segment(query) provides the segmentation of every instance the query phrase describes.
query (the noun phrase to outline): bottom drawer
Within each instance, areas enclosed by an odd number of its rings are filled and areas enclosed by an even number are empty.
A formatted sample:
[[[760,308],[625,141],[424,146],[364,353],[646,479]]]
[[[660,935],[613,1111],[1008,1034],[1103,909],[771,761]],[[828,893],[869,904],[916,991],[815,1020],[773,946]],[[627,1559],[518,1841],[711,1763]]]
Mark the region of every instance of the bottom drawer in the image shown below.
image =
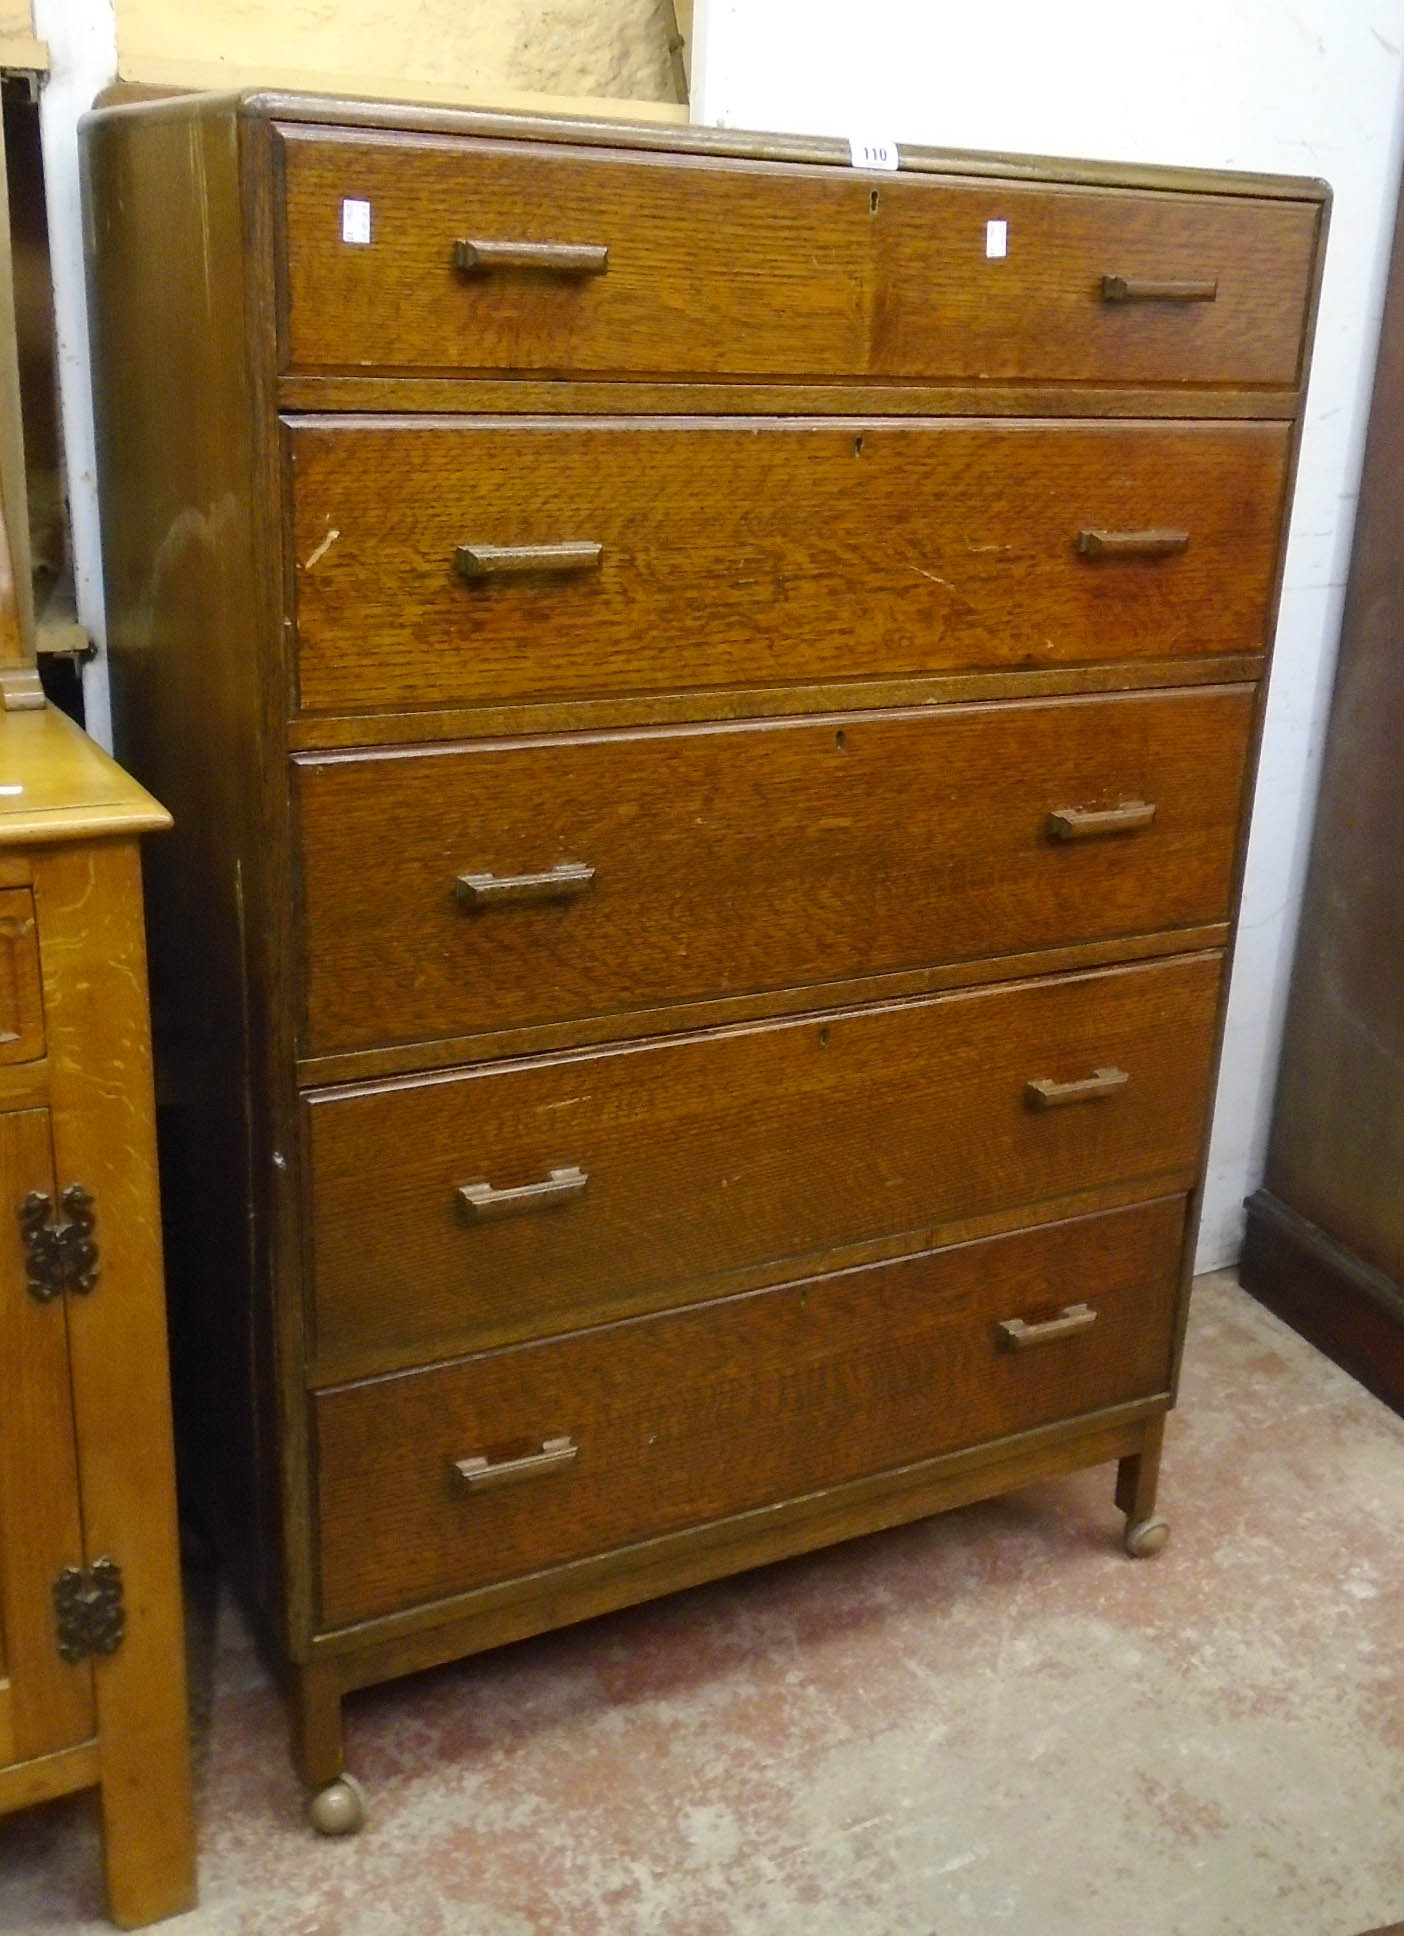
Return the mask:
[[[453,1364],[328,1390],[316,1398],[323,1623],[339,1626],[851,1480],[886,1468],[1168,1390],[1185,1200],[1175,1197],[474,1356]]]

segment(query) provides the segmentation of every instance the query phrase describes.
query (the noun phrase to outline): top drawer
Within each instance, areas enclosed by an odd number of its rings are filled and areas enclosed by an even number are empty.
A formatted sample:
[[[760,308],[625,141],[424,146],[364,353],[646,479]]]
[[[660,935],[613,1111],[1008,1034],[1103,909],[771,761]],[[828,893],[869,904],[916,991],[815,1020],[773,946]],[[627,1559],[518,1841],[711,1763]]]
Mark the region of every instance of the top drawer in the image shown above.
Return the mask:
[[[886,378],[932,382],[1033,381],[1295,385],[1319,209],[1313,202],[902,174],[879,179],[840,167],[602,150],[456,137],[283,127],[286,262],[283,367],[294,370],[422,370],[609,377]],[[485,244],[468,267],[456,264],[458,244]],[[1126,283],[1128,299],[1107,299],[1106,281]]]

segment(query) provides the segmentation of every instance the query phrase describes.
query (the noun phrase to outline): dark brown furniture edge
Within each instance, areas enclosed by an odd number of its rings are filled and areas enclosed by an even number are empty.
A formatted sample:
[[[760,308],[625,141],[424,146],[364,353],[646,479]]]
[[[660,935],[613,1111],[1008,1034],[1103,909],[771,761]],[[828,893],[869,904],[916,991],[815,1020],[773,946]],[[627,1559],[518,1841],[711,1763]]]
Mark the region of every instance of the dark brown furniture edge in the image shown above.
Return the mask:
[[[207,98],[227,104],[241,117],[403,132],[453,134],[757,160],[847,167],[851,165],[848,141],[827,136],[753,132],[670,122],[659,123],[501,110],[461,108],[247,88]],[[1255,174],[1244,171],[1007,154],[973,154],[960,150],[899,143],[899,171],[1098,186],[1331,203],[1331,186],[1321,178]],[[163,98],[178,113],[189,94],[161,92],[136,99],[119,87],[99,95],[94,107],[103,114],[159,113]]]
[[[1245,1241],[1239,1267],[1240,1282],[1245,1289],[1396,1412],[1404,1416],[1404,1289],[1264,1188],[1248,1199]]]

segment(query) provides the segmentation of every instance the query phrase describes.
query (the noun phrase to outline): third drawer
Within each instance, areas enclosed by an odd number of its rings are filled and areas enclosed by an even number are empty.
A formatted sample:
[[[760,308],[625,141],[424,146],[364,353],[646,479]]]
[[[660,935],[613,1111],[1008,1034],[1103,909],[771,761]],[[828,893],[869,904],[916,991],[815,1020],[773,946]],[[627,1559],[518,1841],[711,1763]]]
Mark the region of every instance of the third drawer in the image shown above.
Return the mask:
[[[304,757],[295,764],[301,823],[305,933],[305,1050],[314,1055],[643,1010],[1218,922],[1227,915],[1253,694],[1244,688],[957,707],[928,711]]]
[[[925,1229],[1119,1184],[1188,1188],[1197,1170],[1214,1039],[1222,957],[1203,953],[1146,965],[987,987],[920,1000],[488,1066],[436,1076],[313,1092],[305,1099],[314,1244],[315,1379],[320,1382],[713,1295],[727,1280],[776,1281],[784,1259],[821,1259],[870,1240],[919,1242]]]

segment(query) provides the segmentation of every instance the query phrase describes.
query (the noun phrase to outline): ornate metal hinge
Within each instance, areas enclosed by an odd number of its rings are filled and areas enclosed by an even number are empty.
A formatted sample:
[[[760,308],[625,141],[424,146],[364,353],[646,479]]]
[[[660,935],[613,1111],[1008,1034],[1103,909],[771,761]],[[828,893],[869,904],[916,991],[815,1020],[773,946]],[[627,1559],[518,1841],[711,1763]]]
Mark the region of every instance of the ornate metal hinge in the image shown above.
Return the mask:
[[[27,1288],[34,1298],[44,1304],[65,1291],[86,1294],[92,1290],[99,1276],[99,1252],[91,1236],[95,1225],[95,1199],[81,1184],[70,1184],[63,1192],[59,1203],[67,1220],[51,1222],[53,1207],[48,1195],[31,1191],[19,1206],[18,1214],[28,1261]]]
[[[95,1655],[112,1655],[118,1650],[124,1637],[125,1619],[122,1576],[119,1564],[109,1556],[96,1560],[90,1569],[65,1567],[53,1583],[53,1598],[57,1624],[57,1648],[64,1661],[74,1664]]]

